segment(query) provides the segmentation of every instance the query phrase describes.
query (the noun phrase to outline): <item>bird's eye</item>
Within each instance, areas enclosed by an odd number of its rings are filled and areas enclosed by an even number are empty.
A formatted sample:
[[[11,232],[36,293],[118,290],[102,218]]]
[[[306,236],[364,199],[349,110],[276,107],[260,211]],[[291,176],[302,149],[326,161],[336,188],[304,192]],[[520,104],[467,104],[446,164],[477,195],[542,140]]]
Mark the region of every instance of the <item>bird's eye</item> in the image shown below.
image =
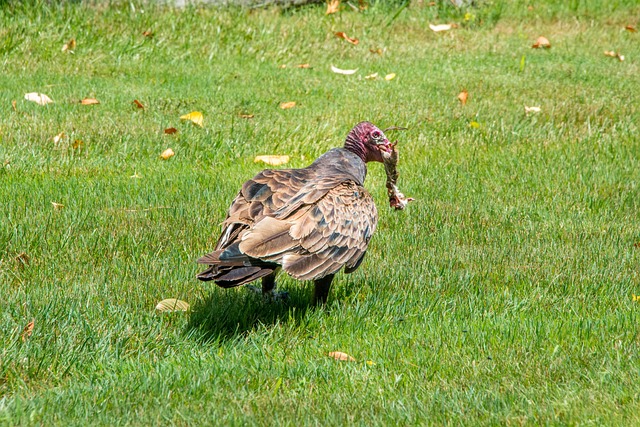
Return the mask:
[[[373,131],[371,135],[373,139],[378,140],[382,138],[382,133],[378,131]]]

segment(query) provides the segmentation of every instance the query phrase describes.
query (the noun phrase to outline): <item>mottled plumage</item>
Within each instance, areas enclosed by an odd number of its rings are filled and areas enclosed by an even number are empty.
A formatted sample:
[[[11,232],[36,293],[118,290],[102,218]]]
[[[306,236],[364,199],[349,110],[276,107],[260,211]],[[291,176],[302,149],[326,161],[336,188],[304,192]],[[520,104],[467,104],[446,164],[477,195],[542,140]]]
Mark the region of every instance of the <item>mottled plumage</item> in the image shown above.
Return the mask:
[[[349,134],[344,148],[331,149],[308,167],[300,169],[264,170],[243,185],[230,207],[215,251],[199,259],[199,263],[211,266],[197,276],[201,280],[213,280],[221,287],[234,287],[263,277],[263,292],[273,291],[275,274],[280,267],[295,279],[316,281],[316,301],[325,301],[334,274],[344,267],[346,274],[354,271],[361,263],[377,224],[377,211],[372,197],[363,186],[367,161],[382,161],[380,150],[389,152],[390,144],[382,132],[371,123],[361,122]]]

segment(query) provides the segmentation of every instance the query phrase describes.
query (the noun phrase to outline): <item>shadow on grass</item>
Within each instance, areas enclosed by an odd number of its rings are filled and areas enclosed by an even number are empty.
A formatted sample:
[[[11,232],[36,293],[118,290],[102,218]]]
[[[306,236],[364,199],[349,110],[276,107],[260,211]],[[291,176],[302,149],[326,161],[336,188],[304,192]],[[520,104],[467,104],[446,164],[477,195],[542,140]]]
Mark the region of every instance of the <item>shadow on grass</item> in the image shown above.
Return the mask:
[[[289,297],[288,302],[274,302],[264,301],[262,297],[242,287],[237,289],[212,289],[204,299],[194,304],[189,323],[187,327],[188,332],[199,332],[195,335],[204,342],[232,339],[262,325],[272,325],[277,323],[292,322],[299,324],[304,318],[308,310],[323,309],[312,304],[311,295],[308,288],[288,289]]]

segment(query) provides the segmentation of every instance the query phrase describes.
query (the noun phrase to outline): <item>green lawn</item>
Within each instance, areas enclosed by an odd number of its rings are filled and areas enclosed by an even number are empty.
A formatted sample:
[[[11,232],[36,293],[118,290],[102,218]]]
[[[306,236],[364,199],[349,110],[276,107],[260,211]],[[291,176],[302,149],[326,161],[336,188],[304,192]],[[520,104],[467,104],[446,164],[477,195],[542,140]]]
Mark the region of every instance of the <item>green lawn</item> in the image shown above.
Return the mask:
[[[458,10],[447,1],[376,5],[358,13],[344,2],[340,13],[326,17],[324,6],[284,10],[169,9],[129,1],[112,7],[34,3],[0,2],[0,425],[425,425],[632,425],[640,423],[640,302],[633,301],[640,290],[640,32],[625,31],[627,24],[639,28],[640,7],[635,0],[496,1]],[[269,304],[242,288],[224,290],[196,280],[196,259],[214,247],[227,208],[242,183],[265,166],[252,162],[256,154],[290,154],[290,167],[303,167],[329,148],[341,145],[349,129],[360,120],[410,129],[389,135],[400,140],[400,189],[417,200],[401,213],[388,208],[382,164],[371,164],[366,184],[376,200],[381,219],[365,262],[355,274],[337,276],[326,308],[311,306],[311,286],[280,275],[279,287],[292,295],[288,304]],[[163,298],[181,298],[192,305],[189,313],[157,313],[153,307]],[[43,106],[23,99],[26,92],[43,92],[56,102]],[[204,128],[178,119],[193,110],[204,113]],[[334,350],[349,353],[357,362],[337,362],[326,355]],[[458,23],[458,28],[434,34],[429,24]],[[550,39],[551,49],[531,49],[540,34]],[[361,41],[356,47],[332,35],[338,30]],[[333,74],[329,66],[359,70],[351,76]],[[166,162],[158,156],[169,146],[176,154]],[[72,38],[77,41],[73,54],[60,49]],[[622,53],[624,61],[603,55],[606,49]],[[82,98],[98,98],[100,105],[79,105]],[[465,106],[456,98],[463,89],[470,94]],[[280,102],[296,101],[293,109],[279,109]],[[525,114],[525,106],[540,106],[541,112]],[[33,321],[32,335],[23,331]],[[171,126],[178,134],[163,134]]]

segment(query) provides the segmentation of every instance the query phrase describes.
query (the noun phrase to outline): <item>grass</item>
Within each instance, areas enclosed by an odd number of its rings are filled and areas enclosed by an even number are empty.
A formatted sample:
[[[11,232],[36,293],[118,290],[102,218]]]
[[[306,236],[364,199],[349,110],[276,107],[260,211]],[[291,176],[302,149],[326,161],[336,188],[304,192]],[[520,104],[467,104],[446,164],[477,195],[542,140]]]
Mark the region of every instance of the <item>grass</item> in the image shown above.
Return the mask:
[[[192,8],[177,10],[132,2],[106,6],[7,3],[0,7],[0,296],[0,424],[95,425],[201,424],[284,425],[511,424],[631,425],[640,423],[639,307],[633,296],[640,293],[640,244],[639,35],[623,29],[637,23],[640,10],[635,1],[593,1],[492,3],[469,9],[413,4],[391,20],[400,4],[326,16],[322,8],[252,10]],[[292,167],[303,167],[327,149],[341,144],[349,128],[361,120],[410,128],[396,135],[401,147],[401,190],[417,199],[404,213],[387,208],[382,165],[370,165],[367,184],[377,202],[381,220],[364,265],[355,274],[337,276],[326,308],[311,307],[311,287],[281,275],[279,286],[292,294],[289,305],[264,304],[243,289],[224,290],[195,280],[195,260],[214,246],[225,211],[241,183],[262,168],[252,162],[256,154],[289,154]],[[190,302],[190,313],[156,314],[155,303],[171,296]],[[179,116],[195,110],[204,112],[204,129],[179,121]],[[33,90],[49,95],[56,103],[41,107],[22,98]],[[460,28],[435,35],[427,24],[458,21]],[[336,362],[326,355],[337,350],[351,354],[358,362]],[[354,77],[329,72],[329,65],[360,69]],[[540,34],[552,41],[550,50],[530,49]],[[336,30],[361,39],[358,47],[332,36]],[[398,74],[393,81],[363,79],[373,72]],[[60,50],[71,37],[78,42],[73,55]],[[603,56],[603,50],[621,51],[625,62]],[[102,104],[82,107],[76,100],[97,97]],[[466,88],[470,101],[463,107],[455,97]],[[160,161],[159,154],[171,146],[177,155]],[[34,320],[33,335],[22,339],[24,326]],[[524,115],[524,105],[541,107],[539,114]],[[292,110],[277,108],[284,101],[298,102]],[[136,98],[147,107],[141,111],[130,104]],[[163,135],[167,127],[177,127],[177,136]],[[52,138],[62,131],[67,136],[56,145]]]

